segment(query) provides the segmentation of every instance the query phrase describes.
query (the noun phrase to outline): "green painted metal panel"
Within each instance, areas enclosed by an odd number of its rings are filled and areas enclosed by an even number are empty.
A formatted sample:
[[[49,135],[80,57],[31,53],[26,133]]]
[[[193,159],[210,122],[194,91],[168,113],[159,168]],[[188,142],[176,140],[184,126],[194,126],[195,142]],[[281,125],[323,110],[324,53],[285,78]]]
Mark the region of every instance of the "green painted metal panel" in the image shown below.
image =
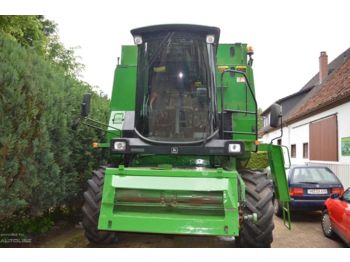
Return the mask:
[[[102,220],[99,224],[99,229],[104,230],[110,230],[132,232],[147,232],[169,234],[185,234],[208,235],[225,235],[229,236],[234,235],[239,235],[230,227],[224,227],[227,225],[231,225],[227,218],[233,216],[228,216],[223,218],[219,218],[215,216],[197,216],[185,217],[180,215],[156,214],[136,214],[132,212],[121,212],[118,214],[112,214],[109,220]]]
[[[247,63],[247,58],[246,54],[247,44],[237,43],[233,44],[219,44],[217,52],[217,65],[246,65]]]
[[[121,64],[116,66],[114,77],[112,96],[110,104],[110,111],[111,109],[109,124],[115,119],[115,114],[119,112],[130,111],[134,111],[135,107],[136,84],[137,62],[137,46],[122,46]],[[121,136],[121,133],[119,131],[115,131],[111,129],[109,133],[107,133],[107,141],[109,142],[112,138]],[[112,126],[116,125],[112,123]]]
[[[122,48],[121,61],[121,65],[124,66],[136,66],[137,64],[137,46],[133,45],[123,45]]]
[[[137,46],[122,46],[122,63],[116,67],[114,79],[112,97],[110,106],[111,110],[126,111],[133,111],[135,107],[136,78],[137,66]]]
[[[112,111],[133,111],[135,107],[136,80],[136,70],[137,72],[136,66],[127,66],[118,65],[116,69],[113,88],[111,103],[110,107]]]
[[[268,152],[269,164],[271,169],[271,173],[275,184],[275,189],[277,197],[280,201],[285,201],[289,202],[290,200],[289,192],[288,187],[287,178],[284,165],[285,161],[284,160],[282,148],[281,146],[269,144],[263,144],[259,145],[259,151],[266,151]]]
[[[160,170],[149,168],[127,168],[123,167],[117,168],[107,168],[105,175],[105,179],[98,229],[103,230],[125,231],[136,232],[148,232],[172,234],[226,235],[227,236],[238,236],[239,230],[238,196],[237,179],[238,172],[234,171],[224,171],[221,169],[191,170],[181,169]],[[135,189],[146,188],[160,189],[166,192],[173,189],[186,191],[190,190],[211,191],[222,191],[223,197],[223,215],[193,214],[186,214],[178,213],[174,210],[170,211],[166,209],[162,212],[135,212],[118,210],[118,203],[115,203],[115,196],[120,184],[121,188]]]
[[[221,111],[221,94],[220,90],[221,86],[221,73],[224,68],[229,69],[237,69],[237,67],[245,67],[247,77],[252,88],[255,94],[252,68],[247,63],[247,44],[236,43],[238,44],[219,44],[217,52],[217,66],[216,79],[218,90],[218,111]],[[224,108],[227,109],[254,112],[256,109],[253,98],[251,95],[245,82],[243,82],[244,77],[240,74],[236,74],[226,73],[223,78],[224,94]],[[255,132],[255,115],[240,113],[236,113],[232,115],[232,130],[236,132],[253,133]],[[236,140],[255,141],[255,135],[240,134],[234,134],[232,138]]]
[[[275,174],[275,184],[277,185],[278,191],[278,198],[282,201],[290,201],[286,172],[285,172],[283,152],[281,147],[276,145],[270,145],[269,157],[270,167],[273,174]]]
[[[150,167],[130,167],[126,168],[121,165],[117,168],[113,169],[107,169],[112,171],[108,171],[119,175],[138,176],[163,176],[186,177],[207,177],[226,178],[230,178],[234,177],[238,174],[235,170],[233,171],[228,171],[221,168],[215,168],[217,169],[200,167],[198,168],[179,168],[163,169],[155,167],[154,168]]]
[[[195,177],[184,177],[180,180],[176,177],[167,177],[147,176],[143,177],[129,176],[113,176],[112,183],[112,187],[125,188],[130,188],[131,185],[135,189],[168,190],[181,190],[186,191],[190,190],[195,191],[221,191],[225,190],[228,186],[229,182],[227,178],[203,178],[199,179]]]
[[[282,147],[278,145],[268,144],[260,144],[259,147],[259,151],[264,151],[268,152],[269,165],[271,170],[271,174],[274,182],[276,198],[278,199],[282,207],[283,221],[284,225],[291,231],[291,221],[290,208],[289,204],[290,200],[288,185],[287,178],[285,170],[285,164],[283,152]]]

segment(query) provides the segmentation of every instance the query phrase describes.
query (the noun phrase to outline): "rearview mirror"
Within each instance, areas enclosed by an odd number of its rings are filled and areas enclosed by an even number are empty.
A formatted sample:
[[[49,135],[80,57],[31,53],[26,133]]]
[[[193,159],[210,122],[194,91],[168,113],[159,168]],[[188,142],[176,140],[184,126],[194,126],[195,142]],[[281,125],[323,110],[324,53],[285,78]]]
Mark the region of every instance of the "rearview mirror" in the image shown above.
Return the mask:
[[[81,115],[82,117],[86,117],[88,116],[90,112],[90,107],[91,95],[92,94],[88,93],[83,96],[83,101],[81,105]]]
[[[337,199],[341,196],[337,193],[333,193],[335,194],[331,194],[330,198],[333,199]]]
[[[270,117],[270,126],[276,128],[278,127],[280,123],[280,119],[282,116],[282,109],[281,105],[275,103],[271,106]]]

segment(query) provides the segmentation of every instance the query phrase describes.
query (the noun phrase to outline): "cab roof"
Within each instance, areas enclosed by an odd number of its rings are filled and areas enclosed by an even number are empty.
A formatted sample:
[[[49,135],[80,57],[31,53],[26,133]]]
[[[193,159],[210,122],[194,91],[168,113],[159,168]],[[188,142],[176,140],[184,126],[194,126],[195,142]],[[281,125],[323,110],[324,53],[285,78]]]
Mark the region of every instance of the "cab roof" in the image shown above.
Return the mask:
[[[145,36],[154,33],[163,31],[167,32],[168,31],[175,31],[192,32],[196,32],[206,34],[206,35],[211,34],[215,36],[215,43],[216,45],[219,41],[220,33],[220,29],[217,27],[212,27],[200,25],[186,24],[165,24],[161,25],[155,25],[144,27],[138,28],[131,30],[131,34],[134,36]]]

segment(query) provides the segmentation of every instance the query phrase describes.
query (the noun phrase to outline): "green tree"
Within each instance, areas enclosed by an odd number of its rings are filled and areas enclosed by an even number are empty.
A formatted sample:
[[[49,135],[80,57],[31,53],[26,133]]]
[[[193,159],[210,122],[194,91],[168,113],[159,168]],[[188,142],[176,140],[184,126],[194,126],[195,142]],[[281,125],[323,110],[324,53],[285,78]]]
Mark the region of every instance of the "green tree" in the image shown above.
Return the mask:
[[[43,17],[45,16],[38,15],[36,16],[0,16],[0,31],[11,38],[16,41],[24,47],[35,49],[36,52],[50,62],[62,67],[66,74],[68,74],[73,77],[77,76],[84,69],[84,65],[79,62],[74,52],[74,48],[65,48],[63,44],[60,42],[56,23]]]
[[[37,16],[8,16],[0,16],[0,32],[8,36],[12,39],[16,41],[23,46],[28,48],[32,48],[36,50],[39,54],[44,55],[46,50],[47,38],[43,30],[43,24]]]

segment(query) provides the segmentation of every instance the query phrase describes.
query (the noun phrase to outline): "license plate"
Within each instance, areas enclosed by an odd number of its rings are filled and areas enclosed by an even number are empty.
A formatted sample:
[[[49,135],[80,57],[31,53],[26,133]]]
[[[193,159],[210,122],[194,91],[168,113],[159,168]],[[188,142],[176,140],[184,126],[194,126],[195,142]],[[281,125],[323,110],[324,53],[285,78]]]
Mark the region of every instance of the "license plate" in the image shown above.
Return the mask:
[[[328,193],[328,190],[326,189],[308,189],[307,192],[308,194],[312,194],[314,195],[319,194],[317,195],[326,194]]]

